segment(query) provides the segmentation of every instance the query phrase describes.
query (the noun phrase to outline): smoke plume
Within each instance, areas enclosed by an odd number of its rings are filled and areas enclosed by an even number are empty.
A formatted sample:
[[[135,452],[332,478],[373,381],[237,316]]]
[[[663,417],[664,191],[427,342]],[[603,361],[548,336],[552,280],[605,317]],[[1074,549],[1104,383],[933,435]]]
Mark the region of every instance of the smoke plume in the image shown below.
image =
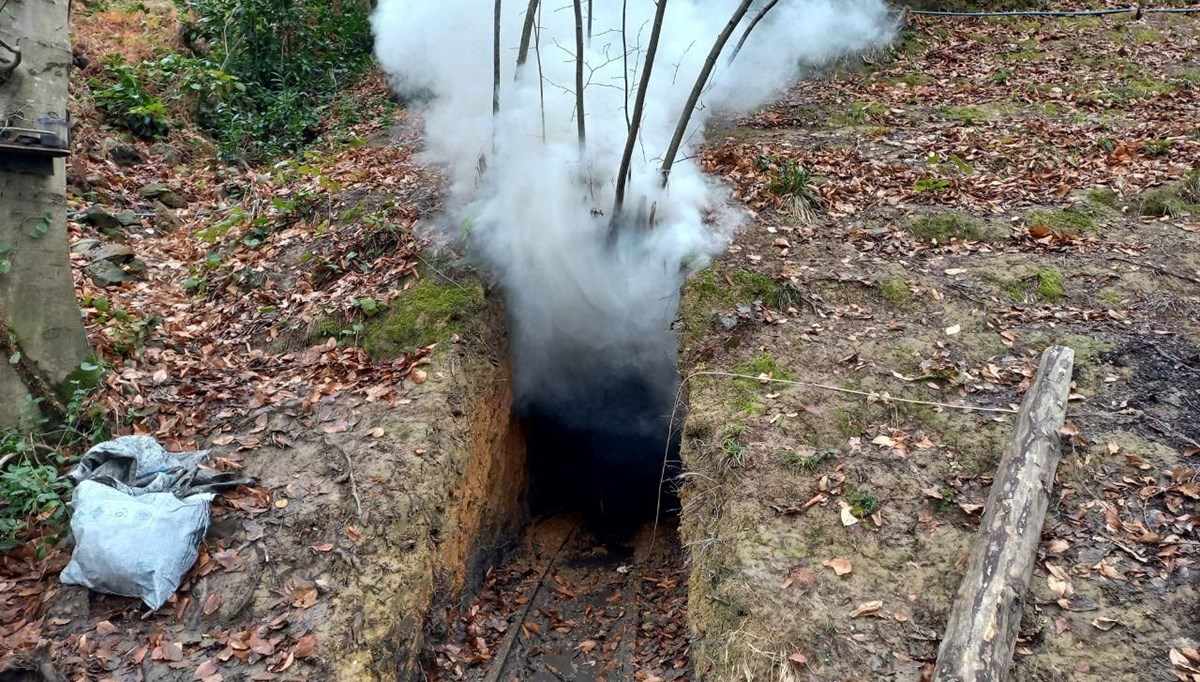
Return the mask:
[[[670,411],[676,380],[676,341],[671,328],[684,278],[725,246],[731,220],[705,221],[705,216],[722,205],[727,194],[688,157],[700,142],[705,120],[716,112],[736,113],[760,104],[797,76],[801,67],[888,41],[895,24],[882,0],[782,0],[760,24],[732,63],[727,60],[755,6],[726,46],[689,126],[683,149],[665,188],[658,167],[707,54],[739,2],[731,0],[666,0],[665,17],[624,203],[629,220],[609,239],[614,190],[657,5],[649,0],[583,2],[594,9],[584,53],[584,142],[580,141],[576,92],[576,16],[571,1],[543,0],[538,4],[528,59],[518,72],[516,65],[528,0],[503,0],[500,36],[501,69],[498,113],[493,114],[493,3],[476,0],[381,0],[373,18],[377,58],[400,95],[422,96],[428,160],[446,169],[450,183],[449,220],[476,260],[497,278],[507,297],[516,377],[514,391],[519,410],[589,434],[619,426],[626,435],[644,433],[659,447],[648,454],[627,443],[611,446],[623,451],[594,454],[595,462],[635,467],[648,456],[656,480],[666,434],[663,414]],[[601,437],[589,437],[592,449],[605,449]]]

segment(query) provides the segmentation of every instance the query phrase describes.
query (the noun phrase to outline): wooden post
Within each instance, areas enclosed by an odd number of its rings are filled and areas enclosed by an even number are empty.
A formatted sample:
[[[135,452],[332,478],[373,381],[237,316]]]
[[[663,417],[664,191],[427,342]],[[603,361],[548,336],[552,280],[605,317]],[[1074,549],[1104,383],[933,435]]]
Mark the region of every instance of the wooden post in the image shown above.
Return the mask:
[[[982,522],[942,640],[934,673],[934,682],[996,682],[1006,678],[1019,630],[1025,597],[1035,564],[1036,553],[1060,455],[1060,431],[1063,426],[1072,374],[1074,350],[1056,345],[1044,351],[1038,372],[1025,396],[1015,422],[1013,432],[991,488]]]

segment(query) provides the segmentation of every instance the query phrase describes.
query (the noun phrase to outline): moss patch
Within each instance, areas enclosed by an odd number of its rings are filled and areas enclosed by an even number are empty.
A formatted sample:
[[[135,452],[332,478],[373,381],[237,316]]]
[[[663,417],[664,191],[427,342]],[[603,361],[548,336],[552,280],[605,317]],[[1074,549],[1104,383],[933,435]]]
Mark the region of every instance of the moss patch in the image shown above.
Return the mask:
[[[1106,187],[1099,187],[1089,191],[1087,195],[1088,201],[1094,205],[1111,209],[1119,210],[1121,203],[1119,194],[1110,188]]]
[[[971,216],[960,213],[950,212],[945,213],[926,215],[918,217],[909,224],[908,228],[911,233],[919,237],[945,242],[953,238],[977,241],[987,241],[997,239],[996,231],[990,230],[984,222]]]
[[[1022,301],[1031,295],[1035,298],[1048,302],[1055,302],[1061,300],[1065,295],[1065,278],[1062,273],[1054,269],[1040,268],[1031,275],[1016,279],[999,280],[1003,291],[1015,300]]]
[[[442,341],[458,331],[483,305],[483,292],[476,286],[462,287],[453,283],[436,282],[429,277],[391,301],[387,311],[367,324],[363,346],[373,357],[382,358],[394,357],[404,352]]]
[[[1144,216],[1161,217],[1179,217],[1187,215],[1200,215],[1200,171],[1191,171],[1180,181],[1169,186],[1148,191],[1141,198],[1139,205],[1139,213]]]
[[[906,282],[902,279],[897,278],[882,282],[878,285],[881,294],[885,300],[893,305],[898,307],[907,305],[911,300],[912,293]]]
[[[1097,231],[1096,223],[1091,216],[1080,210],[1071,208],[1055,211],[1037,211],[1030,214],[1026,219],[1027,223],[1032,226],[1038,226],[1047,228],[1056,232],[1068,234],[1079,234]]]

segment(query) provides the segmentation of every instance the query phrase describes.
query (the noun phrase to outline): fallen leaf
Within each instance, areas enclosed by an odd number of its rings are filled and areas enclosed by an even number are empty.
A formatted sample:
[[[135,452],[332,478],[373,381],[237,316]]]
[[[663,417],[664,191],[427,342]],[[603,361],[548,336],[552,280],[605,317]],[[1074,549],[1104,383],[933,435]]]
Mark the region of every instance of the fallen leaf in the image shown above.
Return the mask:
[[[1093,620],[1091,624],[1098,629],[1104,631],[1108,631],[1120,623],[1113,619],[1098,617]]]
[[[841,576],[846,575],[852,572],[852,566],[850,562],[844,559],[838,558],[832,558],[823,562],[823,565],[832,569],[833,569],[836,575]]]
[[[798,665],[803,665],[807,664],[807,657],[799,652],[795,652],[788,656],[788,660]]]
[[[297,642],[292,651],[296,658],[301,659],[305,658],[311,655],[315,648],[316,644],[316,636],[312,634],[308,634],[301,637]]]
[[[884,603],[880,600],[876,600],[860,604],[850,615],[851,619],[861,617],[878,615],[882,609]]]
[[[213,592],[205,601],[202,610],[204,615],[211,615],[219,609],[223,602],[223,592]]]
[[[203,680],[216,674],[218,670],[218,665],[215,660],[209,659],[200,664],[196,669],[193,676],[193,680]]]

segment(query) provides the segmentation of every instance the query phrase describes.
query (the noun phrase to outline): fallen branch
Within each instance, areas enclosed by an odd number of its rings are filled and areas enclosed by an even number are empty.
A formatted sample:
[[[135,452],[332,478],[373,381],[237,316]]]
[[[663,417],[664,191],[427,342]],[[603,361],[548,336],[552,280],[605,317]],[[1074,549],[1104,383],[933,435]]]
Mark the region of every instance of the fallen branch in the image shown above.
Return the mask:
[[[1146,268],[1159,272],[1163,274],[1196,284],[1200,284],[1200,278],[1193,277],[1189,275],[1178,273],[1163,267],[1146,262],[1137,261],[1117,256],[1110,256],[1107,260],[1115,261]]]
[[[1036,560],[1036,553],[1061,451],[1060,431],[1064,423],[1073,367],[1074,350],[1057,345],[1044,351],[1038,372],[1024,397],[1011,437],[994,480],[975,543],[942,639],[933,678],[934,682],[997,682],[1006,678],[1016,644],[1025,598]]]

